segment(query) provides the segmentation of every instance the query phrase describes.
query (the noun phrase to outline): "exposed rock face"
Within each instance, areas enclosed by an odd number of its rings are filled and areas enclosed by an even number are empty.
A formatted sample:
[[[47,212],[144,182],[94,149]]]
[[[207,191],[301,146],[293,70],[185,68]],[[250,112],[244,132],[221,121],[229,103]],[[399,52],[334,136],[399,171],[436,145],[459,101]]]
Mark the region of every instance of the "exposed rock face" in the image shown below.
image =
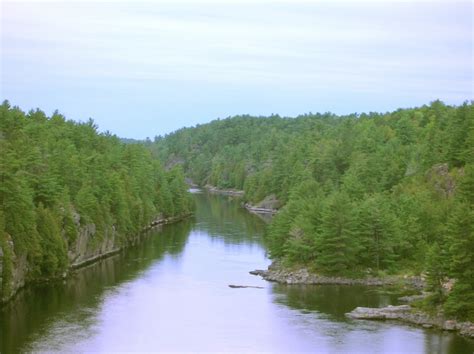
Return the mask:
[[[281,204],[278,200],[275,195],[271,194],[273,195],[268,196],[263,200],[255,205],[253,205],[249,203],[244,204],[244,207],[251,212],[259,214],[262,213],[271,214],[275,214],[281,206]]]
[[[456,183],[455,179],[451,173],[450,175],[448,163],[442,163],[432,166],[426,173],[426,179],[431,183],[432,183],[436,191],[441,195],[446,197],[450,197],[454,195],[456,188]],[[464,173],[461,169],[460,174]]]
[[[5,258],[4,258],[7,251],[0,248],[1,252],[0,259],[0,273],[1,277],[0,286],[0,303],[8,300],[15,294],[17,290],[25,285],[27,275],[28,271],[28,264],[26,255],[16,255],[14,251],[14,245],[10,235],[6,234],[7,238],[4,246],[8,248],[8,252],[11,256],[11,272],[8,286],[5,286],[4,281],[4,269],[7,267],[4,264]]]
[[[378,286],[399,284],[401,282],[409,286],[418,288],[423,286],[423,283],[419,277],[412,277],[402,278],[393,276],[380,278],[376,277],[356,278],[333,277],[321,275],[309,272],[307,268],[287,269],[277,262],[273,262],[268,268],[268,270],[257,270],[250,272],[250,274],[262,276],[265,280],[288,284],[324,284],[347,285],[361,285]]]
[[[80,215],[74,212],[73,217],[78,231],[76,237],[73,241],[68,240],[68,253],[69,267],[63,275],[66,276],[69,270],[95,261],[118,252],[124,247],[131,243],[139,242],[140,234],[127,239],[127,243],[120,239],[114,227],[110,228],[101,239],[95,239],[96,235],[96,227],[94,224],[80,225]],[[5,252],[0,246],[0,303],[5,302],[12,298],[20,288],[24,286],[28,280],[28,276],[29,266],[26,254],[19,255],[15,251],[12,239],[8,236],[6,246],[11,255],[12,270],[9,279],[8,286],[4,286]],[[159,214],[144,231],[156,226],[177,221],[184,217],[179,217],[165,218]]]
[[[474,338],[474,324],[470,322],[458,322],[454,320],[446,320],[442,315],[432,316],[426,313],[414,309],[408,305],[402,305],[398,306],[391,306],[380,308],[374,308],[358,307],[345,315],[348,317],[354,319],[377,320],[397,320],[427,328],[437,328],[450,331],[458,331],[462,335]]]
[[[89,224],[80,228],[77,236],[75,242],[69,244],[68,251],[68,257],[71,268],[75,268],[99,258],[103,257],[109,254],[115,253],[121,250],[120,245],[116,244],[116,233],[114,229],[110,232],[106,233],[104,237],[97,245],[90,241],[93,239],[96,232],[96,228],[94,224]]]

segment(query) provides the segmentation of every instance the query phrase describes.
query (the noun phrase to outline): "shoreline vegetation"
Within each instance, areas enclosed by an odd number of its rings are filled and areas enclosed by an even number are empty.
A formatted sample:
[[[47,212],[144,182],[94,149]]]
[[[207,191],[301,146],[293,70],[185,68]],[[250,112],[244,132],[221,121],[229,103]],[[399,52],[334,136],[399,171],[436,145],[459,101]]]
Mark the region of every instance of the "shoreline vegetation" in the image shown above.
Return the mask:
[[[182,221],[193,216],[193,213],[189,213],[178,216],[168,217],[159,216],[154,220],[138,234],[133,237],[128,239],[127,243],[105,251],[106,252],[91,255],[88,258],[82,259],[78,262],[71,262],[62,274],[30,280],[23,279],[19,281],[17,286],[11,289],[10,294],[0,299],[0,307],[4,306],[11,302],[25,288],[30,285],[52,282],[67,278],[74,274],[73,272],[99,262],[120,253],[142,241],[143,238],[147,237],[147,233],[153,230],[160,228],[164,226]]]
[[[284,266],[281,262],[273,261],[270,265],[267,270],[253,270],[248,273],[259,276],[268,281],[291,285],[303,284],[308,285],[355,285],[378,286],[400,285],[412,288],[418,290],[423,290],[427,282],[420,276],[400,276],[394,275],[382,276],[348,277],[335,275],[331,276],[314,273],[306,267],[298,267],[300,266],[288,267]]]
[[[262,201],[258,203],[254,204],[246,202],[241,205],[250,212],[259,215],[263,214],[272,216],[277,214],[278,210],[277,206],[279,203],[272,195],[270,198],[266,198]],[[202,188],[210,193],[222,195],[226,196],[241,197],[243,198],[245,196],[245,192],[243,190],[229,189],[223,189],[207,184]],[[198,185],[190,184],[191,187],[195,187]],[[268,199],[272,199],[269,202]],[[274,200],[272,204],[272,200]]]
[[[194,215],[192,213],[178,217],[157,219],[147,227],[128,244],[97,255],[93,256],[78,263],[74,263],[69,265],[68,269],[62,274],[54,277],[37,279],[25,283],[20,287],[7,299],[0,302],[0,307],[5,306],[14,300],[17,295],[26,288],[31,285],[52,282],[68,278],[74,275],[74,272],[82,269],[114,256],[122,252],[126,251],[126,249],[135,245],[140,242],[145,236],[146,238],[148,232],[166,225],[182,221]]]
[[[26,284],[64,278],[70,270],[99,260],[137,242],[143,232],[153,226],[174,221],[192,213],[194,209],[193,200],[187,190],[184,173],[180,166],[165,168],[148,147],[141,143],[126,143],[108,132],[101,134],[91,118],[86,123],[68,120],[56,111],[49,117],[37,108],[26,113],[4,101],[0,108],[0,227],[0,303],[7,302]]]
[[[397,275],[378,276],[370,276],[355,278],[321,275],[310,271],[305,267],[286,267],[274,260],[266,270],[257,269],[248,272],[252,275],[259,276],[267,281],[290,285],[343,285],[347,286],[358,285],[383,287],[388,286],[400,286],[414,290],[417,294],[401,297],[397,300],[406,305],[390,305],[386,307],[376,308],[357,307],[353,311],[346,313],[346,317],[355,320],[392,320],[428,329],[433,328],[440,330],[456,332],[463,336],[474,339],[474,323],[467,321],[458,321],[444,316],[440,313],[434,314],[410,305],[428,298],[429,294],[425,292],[427,286],[425,277],[419,276]],[[214,186],[206,185],[204,189],[214,194],[244,197],[244,191],[237,191],[233,189],[221,189]],[[267,208],[262,208],[247,202],[242,205],[249,213],[275,215],[279,209]],[[229,287],[246,287],[242,286],[229,285]],[[273,199],[273,197],[264,199]]]
[[[135,245],[140,242],[142,238],[146,237],[147,233],[163,226],[179,222],[184,220],[193,216],[193,213],[189,213],[181,216],[169,217],[161,217],[156,219],[151,222],[149,226],[145,227],[140,234],[135,237],[130,243],[124,246],[108,251],[107,252],[82,261],[79,263],[71,264],[66,275],[59,277],[64,278],[70,275],[71,270],[77,270],[100,261],[107,258],[126,250],[129,247]],[[59,278],[50,278],[42,281],[49,281],[59,279]],[[41,282],[42,280],[37,281]]]
[[[187,176],[199,185],[211,185],[218,189],[244,191],[243,200],[248,211],[278,211],[271,219],[264,236],[269,257],[288,266],[308,265],[324,275],[341,278],[369,274],[374,276],[392,274],[425,274],[426,290],[433,294],[424,301],[427,308],[440,309],[450,318],[474,322],[474,141],[474,101],[467,101],[460,105],[447,105],[437,100],[423,106],[382,113],[372,112],[340,116],[330,113],[310,113],[291,118],[272,115],[267,117],[243,115],[220,119],[194,127],[184,128],[156,141],[149,146],[168,165],[181,164]],[[269,201],[279,201],[277,206],[263,206]]]
[[[203,188],[210,193],[223,195],[239,197],[243,197],[244,195],[244,190],[232,189],[218,188],[218,187],[207,184],[203,186]]]

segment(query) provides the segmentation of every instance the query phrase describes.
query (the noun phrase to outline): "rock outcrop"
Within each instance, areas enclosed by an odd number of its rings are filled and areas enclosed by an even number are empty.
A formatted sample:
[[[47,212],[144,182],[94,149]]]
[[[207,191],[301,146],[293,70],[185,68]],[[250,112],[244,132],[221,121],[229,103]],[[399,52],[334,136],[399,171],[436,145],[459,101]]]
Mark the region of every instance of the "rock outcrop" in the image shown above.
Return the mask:
[[[358,285],[379,286],[401,284],[399,283],[415,288],[423,288],[424,282],[418,277],[407,277],[403,278],[395,276],[385,277],[376,277],[354,278],[338,277],[326,276],[310,272],[307,268],[287,269],[277,262],[273,262],[268,268],[268,270],[259,270],[251,271],[250,274],[256,275],[260,276],[266,280],[286,284],[323,284],[346,285]]]
[[[260,202],[254,205],[250,203],[245,203],[244,206],[248,211],[259,214],[276,214],[281,206],[281,204],[278,200],[275,195],[272,195],[268,196]]]
[[[346,314],[347,318],[369,320],[396,320],[426,328],[436,328],[451,331],[458,331],[461,335],[474,338],[474,323],[468,322],[460,322],[450,319],[445,319],[442,315],[433,316],[415,309],[408,305],[400,305],[398,306],[389,306],[381,308],[376,308],[358,307],[352,311]]]
[[[67,253],[69,266],[61,276],[66,277],[69,271],[94,262],[111,255],[118,253],[124,248],[139,241],[142,234],[139,234],[125,238],[119,236],[118,232],[112,226],[101,238],[97,238],[96,226],[92,224],[80,225],[80,215],[74,212],[73,217],[78,231],[75,238],[66,242],[68,246]],[[0,248],[0,304],[9,300],[29,281],[47,280],[45,279],[30,279],[28,258],[26,254],[19,254],[15,249],[11,237],[7,235],[7,239],[3,247],[8,249]],[[188,216],[166,218],[159,214],[143,231],[146,231],[154,227],[164,224],[175,222]],[[6,262],[9,262],[10,271],[6,271]],[[6,252],[9,256],[9,260],[6,259]]]
[[[1,303],[10,299],[16,292],[16,291],[24,286],[26,282],[28,271],[28,263],[26,254],[18,255],[15,253],[13,240],[12,240],[10,235],[6,234],[6,241],[4,244],[5,249],[0,248],[0,302]]]

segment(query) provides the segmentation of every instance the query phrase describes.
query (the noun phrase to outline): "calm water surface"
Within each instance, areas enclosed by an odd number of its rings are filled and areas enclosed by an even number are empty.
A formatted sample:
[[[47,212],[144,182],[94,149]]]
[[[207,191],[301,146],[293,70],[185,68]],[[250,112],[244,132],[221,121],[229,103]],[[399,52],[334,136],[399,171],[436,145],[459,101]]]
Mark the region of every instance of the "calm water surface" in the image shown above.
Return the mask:
[[[123,253],[81,270],[67,281],[27,288],[0,312],[0,352],[5,353],[21,351],[74,352],[158,351],[165,352],[233,352],[388,353],[474,353],[473,342],[452,334],[406,326],[395,322],[348,321],[343,315],[357,306],[381,306],[396,303],[396,295],[385,295],[377,289],[361,287],[321,286],[287,286],[269,283],[248,274],[249,270],[265,268],[269,263],[262,242],[264,223],[257,217],[239,208],[237,203],[225,197],[196,194],[197,211],[195,219],[168,226],[149,235],[143,243]],[[265,289],[231,289],[228,284],[261,286]]]

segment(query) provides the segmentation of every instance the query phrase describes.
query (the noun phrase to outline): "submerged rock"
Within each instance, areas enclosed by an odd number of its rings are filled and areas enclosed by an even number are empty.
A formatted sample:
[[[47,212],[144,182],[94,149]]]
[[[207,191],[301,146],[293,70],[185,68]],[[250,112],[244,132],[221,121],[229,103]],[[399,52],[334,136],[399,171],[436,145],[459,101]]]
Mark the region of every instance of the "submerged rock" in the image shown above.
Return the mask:
[[[255,288],[262,289],[265,287],[258,286],[254,286],[238,285],[227,285],[231,288]]]

